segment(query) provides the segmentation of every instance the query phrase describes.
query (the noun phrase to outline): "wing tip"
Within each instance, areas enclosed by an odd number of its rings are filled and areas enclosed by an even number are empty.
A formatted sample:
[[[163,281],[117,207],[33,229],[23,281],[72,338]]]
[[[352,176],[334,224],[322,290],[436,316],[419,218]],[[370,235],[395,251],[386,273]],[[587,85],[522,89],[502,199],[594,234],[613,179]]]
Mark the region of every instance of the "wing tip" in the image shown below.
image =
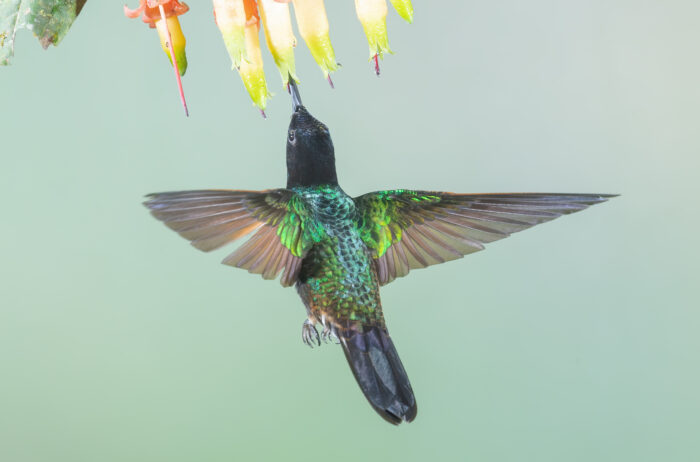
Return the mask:
[[[560,214],[565,215],[571,213],[577,212],[585,209],[591,206],[603,203],[609,200],[619,196],[619,194],[578,194],[573,197],[580,197],[580,200],[572,200],[570,204],[572,206],[571,210],[566,211]]]
[[[597,202],[602,202],[620,196],[620,194],[610,194],[593,193],[589,194],[574,194],[571,196],[575,197],[588,198]]]
[[[146,195],[143,197],[147,199],[141,203],[141,204],[150,210],[153,210],[157,199],[156,200],[157,193],[151,193]]]

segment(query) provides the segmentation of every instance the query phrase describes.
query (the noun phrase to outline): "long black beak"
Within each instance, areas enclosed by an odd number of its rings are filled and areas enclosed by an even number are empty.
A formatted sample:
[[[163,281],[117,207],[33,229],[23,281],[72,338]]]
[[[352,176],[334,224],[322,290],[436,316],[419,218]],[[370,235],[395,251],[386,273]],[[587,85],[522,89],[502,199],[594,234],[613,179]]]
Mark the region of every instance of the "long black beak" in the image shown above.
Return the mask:
[[[297,85],[293,78],[290,75],[289,81],[288,88],[292,98],[293,112],[297,112],[299,108],[303,106]]]

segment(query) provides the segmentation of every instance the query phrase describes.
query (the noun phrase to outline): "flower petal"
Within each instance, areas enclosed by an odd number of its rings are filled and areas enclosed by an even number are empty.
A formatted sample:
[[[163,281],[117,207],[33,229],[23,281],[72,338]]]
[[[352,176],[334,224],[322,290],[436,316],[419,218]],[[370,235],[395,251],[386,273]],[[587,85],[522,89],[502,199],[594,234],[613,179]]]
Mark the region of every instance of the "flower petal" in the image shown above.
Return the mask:
[[[388,43],[386,23],[386,17],[388,10],[386,0],[355,0],[356,11],[358,18],[362,24],[369,44],[370,54],[370,59],[376,59],[375,56],[382,58],[384,53],[392,53]]]
[[[158,32],[162,48],[170,60],[172,66],[172,59],[168,45],[168,30],[169,30],[178,69],[181,76],[185,74],[187,67],[187,60],[185,51],[186,41],[185,37],[181,29],[177,15],[169,16],[164,22],[161,18],[155,22]]]
[[[246,14],[243,0],[213,0],[214,7],[215,21],[221,32],[225,45],[234,67],[238,69],[241,65],[242,60],[247,59],[245,40]]]
[[[291,20],[288,5],[274,0],[258,0],[258,5],[260,14],[265,32],[267,46],[271,53],[280,72],[283,81],[283,85],[287,85],[290,75],[296,81],[298,81],[295,70],[294,48],[296,45],[296,39],[293,34]]]
[[[323,72],[325,77],[328,77],[330,72],[336,71],[338,67],[335,57],[334,51],[329,36],[329,27],[323,0],[293,0],[295,14],[300,33],[310,50],[315,60]]]
[[[393,6],[397,12],[403,19],[409,23],[413,22],[414,11],[412,5],[411,0],[390,0]]]
[[[239,69],[239,73],[244,84],[251,98],[256,106],[262,111],[265,110],[267,99],[271,96],[267,87],[263,67],[263,63],[259,39],[259,21],[250,21],[254,18],[258,18],[257,8],[254,0],[245,0],[244,3],[246,15],[245,38],[245,46],[248,58],[242,61]]]

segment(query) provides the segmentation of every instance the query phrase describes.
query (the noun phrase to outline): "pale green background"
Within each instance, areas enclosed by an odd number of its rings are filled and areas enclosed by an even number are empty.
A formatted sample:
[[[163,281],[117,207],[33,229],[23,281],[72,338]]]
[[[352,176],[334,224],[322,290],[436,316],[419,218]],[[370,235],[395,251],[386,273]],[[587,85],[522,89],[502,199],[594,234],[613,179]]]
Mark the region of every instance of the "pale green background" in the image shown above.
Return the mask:
[[[388,323],[419,401],[417,421],[395,428],[382,421],[365,402],[337,345],[310,351],[299,339],[304,310],[294,291],[218,263],[228,252],[200,253],[155,220],[140,205],[146,192],[197,188],[273,189],[285,183],[284,146],[290,107],[268,57],[268,81],[276,93],[263,122],[230,67],[207,2],[191,1],[192,11],[183,18],[190,66],[184,81],[192,117],[182,116],[171,72],[153,30],[123,16],[121,3],[91,0],[62,44],[44,53],[28,32],[19,33],[15,64],[0,70],[1,196],[0,257],[0,460],[4,462],[335,461],[689,461],[700,460],[698,232],[700,85],[700,2],[689,0],[416,2],[416,22],[409,26],[390,13],[390,38],[397,55],[386,58],[379,80],[370,71],[364,37],[350,1],[328,1],[334,45],[342,67],[331,92],[302,42],[296,52],[304,102],[332,130],[341,184],[352,195],[392,186],[469,192],[530,191],[622,193],[618,199],[515,236],[463,260],[415,272],[382,291]]]

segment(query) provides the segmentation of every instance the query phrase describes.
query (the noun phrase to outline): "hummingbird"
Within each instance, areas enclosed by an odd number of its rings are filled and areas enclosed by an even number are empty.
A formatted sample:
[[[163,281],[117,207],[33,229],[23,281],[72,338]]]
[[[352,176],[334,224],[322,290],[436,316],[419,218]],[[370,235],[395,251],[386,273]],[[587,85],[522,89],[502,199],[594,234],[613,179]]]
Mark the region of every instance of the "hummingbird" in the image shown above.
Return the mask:
[[[415,420],[417,405],[411,385],[385,323],[379,288],[414,270],[457,259],[483,249],[484,245],[530,227],[605,201],[614,196],[603,194],[550,194],[544,193],[468,194],[400,189],[378,191],[351,198],[338,184],[333,144],[328,127],[311,115],[302,103],[294,79],[289,79],[293,110],[286,141],[287,187],[260,191],[238,190],[195,190],[149,194],[144,204],[156,218],[188,240],[197,249],[208,252],[252,234],[249,239],[223,260],[224,264],[245,269],[266,279],[279,279],[283,287],[295,287],[306,309],[306,317],[302,325],[302,341],[310,346],[321,345],[321,340],[340,343],[356,381],[374,410],[387,421],[395,425]]]

